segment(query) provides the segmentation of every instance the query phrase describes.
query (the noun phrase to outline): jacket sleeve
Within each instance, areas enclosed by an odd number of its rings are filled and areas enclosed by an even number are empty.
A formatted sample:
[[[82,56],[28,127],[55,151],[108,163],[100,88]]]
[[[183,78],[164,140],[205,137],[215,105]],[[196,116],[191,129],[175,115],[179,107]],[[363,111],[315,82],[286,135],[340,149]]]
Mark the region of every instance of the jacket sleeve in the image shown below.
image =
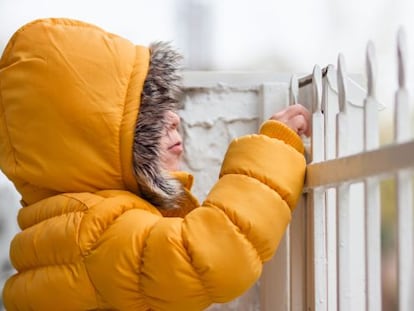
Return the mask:
[[[261,274],[262,264],[272,257],[280,241],[291,218],[291,213],[301,193],[306,165],[303,155],[303,146],[298,135],[277,121],[268,121],[261,128],[262,135],[245,136],[232,142],[229,147],[222,166],[219,180],[210,192],[202,206],[194,210],[182,220],[161,219],[152,230],[143,253],[141,283],[143,291],[152,297],[157,309],[180,310],[198,310],[213,302],[226,302],[238,296],[251,287]]]
[[[204,203],[183,218],[165,218],[135,210],[129,211],[128,216],[122,215],[105,233],[100,242],[106,244],[105,251],[97,256],[89,256],[88,269],[93,276],[95,284],[100,284],[98,290],[104,297],[122,309],[132,308],[146,310],[143,306],[156,310],[202,310],[212,303],[225,302],[235,298],[251,287],[261,274],[263,263],[272,257],[280,241],[291,218],[291,213],[301,193],[305,170],[305,163],[301,141],[296,134],[281,123],[274,121],[267,121],[261,128],[261,134],[242,137],[232,142],[225,156],[219,179],[208,195]],[[93,258],[105,259],[106,269],[119,271],[119,275],[110,283],[106,281],[99,264],[95,264]],[[134,289],[140,292],[141,301],[134,301],[131,294]],[[123,294],[115,293],[114,288],[132,288]],[[134,254],[139,256],[137,263],[132,263]],[[134,233],[124,231],[126,227],[133,228]]]

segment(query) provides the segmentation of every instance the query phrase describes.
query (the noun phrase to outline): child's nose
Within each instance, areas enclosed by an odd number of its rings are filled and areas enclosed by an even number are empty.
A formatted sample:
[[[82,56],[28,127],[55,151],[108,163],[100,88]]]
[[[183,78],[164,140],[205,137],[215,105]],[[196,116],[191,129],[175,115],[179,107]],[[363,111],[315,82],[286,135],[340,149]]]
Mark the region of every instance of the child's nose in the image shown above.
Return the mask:
[[[168,113],[168,117],[170,120],[171,128],[174,129],[178,128],[180,124],[180,117],[175,112],[169,111]]]

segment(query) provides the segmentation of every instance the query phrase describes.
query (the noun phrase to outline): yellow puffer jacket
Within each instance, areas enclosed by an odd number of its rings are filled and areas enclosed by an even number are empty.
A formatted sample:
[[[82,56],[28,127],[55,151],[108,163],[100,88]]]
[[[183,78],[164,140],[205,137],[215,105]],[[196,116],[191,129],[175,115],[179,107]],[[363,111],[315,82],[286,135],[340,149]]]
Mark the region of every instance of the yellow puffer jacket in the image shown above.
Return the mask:
[[[139,179],[140,154],[133,156],[135,149],[137,115],[142,109],[143,87],[148,75],[152,55],[150,49],[141,47],[92,25],[67,19],[45,19],[32,22],[18,30],[7,45],[0,62],[0,167],[22,195],[22,207],[17,218],[22,231],[12,240],[10,256],[17,273],[8,280],[2,293],[7,310],[92,310],[100,309],[123,310],[201,310],[214,302],[226,302],[241,294],[254,284],[260,275],[263,263],[272,257],[291,217],[291,213],[301,192],[305,169],[302,144],[299,137],[281,123],[269,121],[262,126],[261,133],[236,139],[229,147],[223,163],[219,179],[201,207],[188,191],[193,179],[184,173],[177,173],[172,176],[181,181],[185,200],[180,199],[181,208],[164,210],[147,198],[145,182]]]

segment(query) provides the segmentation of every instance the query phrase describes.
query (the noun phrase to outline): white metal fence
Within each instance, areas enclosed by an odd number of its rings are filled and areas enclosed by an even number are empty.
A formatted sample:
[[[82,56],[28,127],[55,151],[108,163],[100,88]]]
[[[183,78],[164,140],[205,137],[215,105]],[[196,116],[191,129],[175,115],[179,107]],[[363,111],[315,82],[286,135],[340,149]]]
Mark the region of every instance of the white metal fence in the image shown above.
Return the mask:
[[[343,56],[339,55],[336,71],[331,65],[323,70],[315,66],[312,76],[307,78],[309,86],[301,88],[301,84],[307,84],[306,78],[299,81],[293,77],[290,86],[290,99],[293,104],[298,98],[304,102],[311,102],[313,129],[310,146],[304,199],[295,212],[292,223],[281,246],[272,262],[266,267],[261,282],[261,310],[342,310],[398,310],[403,311],[414,310],[413,195],[414,142],[411,129],[413,118],[410,100],[407,90],[405,36],[402,28],[398,34],[398,89],[395,94],[394,113],[394,142],[381,147],[379,141],[378,110],[380,105],[376,99],[376,70],[373,43],[367,45],[366,60],[367,93],[360,118],[350,111],[347,89],[349,81],[346,75]],[[395,302],[384,304],[385,290],[393,281],[382,277],[385,268],[381,261],[381,185],[384,180],[391,180],[395,186],[396,216],[394,225],[396,229]],[[336,74],[337,96],[330,96],[330,84],[334,78],[331,74]],[[360,131],[361,145],[356,147],[355,134],[355,130]]]

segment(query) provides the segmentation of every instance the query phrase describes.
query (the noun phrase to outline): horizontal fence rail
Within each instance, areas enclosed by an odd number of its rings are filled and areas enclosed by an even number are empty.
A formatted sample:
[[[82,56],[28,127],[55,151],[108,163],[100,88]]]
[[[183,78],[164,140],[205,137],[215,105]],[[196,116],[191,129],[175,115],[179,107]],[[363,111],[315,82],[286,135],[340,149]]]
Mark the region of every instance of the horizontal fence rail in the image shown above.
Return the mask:
[[[405,169],[414,169],[414,140],[409,142],[387,146],[383,147],[379,149],[335,159],[329,160],[322,162],[309,164],[307,168],[307,175],[304,192],[308,192],[312,189],[320,187],[328,188],[336,186],[342,183],[352,183],[361,181],[369,177],[384,175],[390,175]]]

